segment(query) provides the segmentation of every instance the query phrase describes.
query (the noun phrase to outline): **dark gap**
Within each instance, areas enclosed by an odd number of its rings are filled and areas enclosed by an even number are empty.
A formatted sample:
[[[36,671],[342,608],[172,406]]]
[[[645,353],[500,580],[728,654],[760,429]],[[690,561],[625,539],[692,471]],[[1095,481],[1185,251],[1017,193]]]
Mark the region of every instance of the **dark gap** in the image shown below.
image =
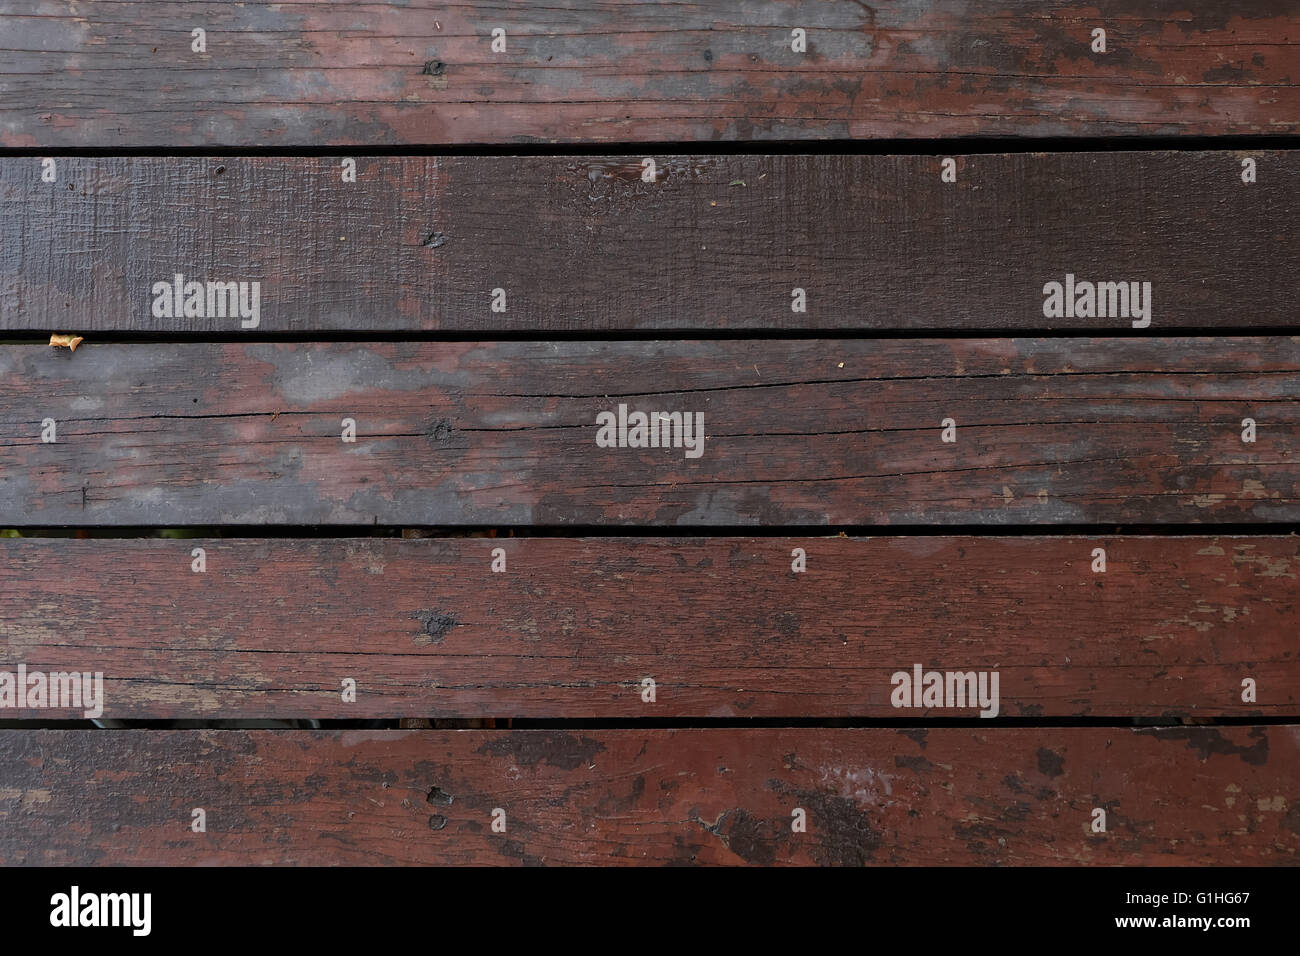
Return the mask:
[[[1042,524],[836,525],[741,525],[629,526],[607,525],[522,526],[466,525],[451,526],[389,525],[174,525],[167,528],[135,526],[102,527],[10,525],[0,530],[20,530],[19,537],[72,538],[85,534],[98,539],[167,538],[175,531],[198,532],[177,537],[207,536],[226,539],[367,538],[401,538],[406,531],[414,538],[634,538],[663,539],[727,537],[764,538],[797,537],[895,537],[899,536],[946,537],[965,536],[998,537],[1144,536],[1173,537],[1298,535],[1300,524],[1293,522],[1265,523],[1220,523],[1119,524],[1101,523]]]
[[[685,728],[690,727],[728,729],[761,728],[880,728],[884,729],[987,728],[992,726],[1046,728],[1093,727],[1155,727],[1285,725],[1296,722],[1296,716],[1232,716],[1207,718],[1099,716],[1079,717],[1000,717],[988,719],[975,716],[927,718],[921,723],[893,718],[619,718],[513,718],[510,724],[511,729],[579,729],[588,730],[654,728]]]
[[[494,718],[497,728],[487,728],[488,732],[515,730],[557,730],[582,731],[658,729],[864,729],[924,730],[942,728],[990,729],[995,728],[1162,728],[1244,726],[1284,726],[1296,723],[1300,715],[1185,717],[1171,716],[1147,717],[1101,716],[1073,717],[933,717],[919,722],[914,719],[882,718],[808,718],[804,717],[734,718],[683,717],[641,718]],[[156,719],[113,720],[119,727],[99,728],[90,720],[48,719],[0,719],[0,730],[94,729],[220,729],[245,730],[270,729],[313,729],[307,726],[285,727],[290,724],[306,725],[310,719],[213,719],[174,720]],[[311,721],[323,730],[400,729],[400,719],[323,719]],[[433,730],[483,730],[483,718],[435,718],[437,725]]]
[[[814,328],[714,329],[675,328],[619,330],[603,329],[579,330],[511,330],[491,329],[449,331],[383,330],[262,331],[255,334],[203,330],[170,333],[83,329],[71,321],[51,331],[0,330],[0,344],[47,345],[49,334],[74,330],[86,336],[85,347],[106,344],[160,344],[410,342],[627,342],[809,340],[993,339],[998,338],[1044,339],[1130,339],[1263,337],[1300,335],[1300,322],[1290,326],[1203,327],[1181,326],[1141,329],[1126,328],[1104,329],[973,328],[875,329]]]
[[[906,139],[839,139],[712,141],[634,141],[567,143],[530,141],[514,143],[320,146],[316,145],[242,146],[215,148],[209,146],[89,147],[0,148],[0,157],[84,156],[195,157],[251,156],[278,157],[385,156],[495,156],[518,157],[553,156],[634,157],[684,155],[938,155],[1052,152],[1075,153],[1170,150],[1181,151],[1264,149],[1286,150],[1300,147],[1300,135],[1254,134],[1208,136],[1160,135],[1051,137],[1017,136],[982,136]]]

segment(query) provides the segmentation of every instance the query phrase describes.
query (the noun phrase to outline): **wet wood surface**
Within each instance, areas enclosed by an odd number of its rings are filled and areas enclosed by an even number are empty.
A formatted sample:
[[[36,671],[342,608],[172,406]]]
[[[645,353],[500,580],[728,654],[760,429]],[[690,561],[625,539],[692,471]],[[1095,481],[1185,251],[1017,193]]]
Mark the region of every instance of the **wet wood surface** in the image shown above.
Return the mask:
[[[1296,727],[1008,729],[989,733],[967,729],[458,731],[368,732],[182,731],[0,731],[0,861],[7,864],[675,864],[951,865],[1294,864],[1300,854],[1300,766]],[[206,833],[191,831],[194,808],[205,810]],[[1092,832],[1095,809],[1105,811],[1106,832]],[[805,832],[794,832],[795,810],[804,810]],[[494,811],[506,831],[493,832]]]
[[[1090,717],[1275,716],[1295,713],[1300,694],[1294,623],[1300,596],[1300,538],[1292,536],[928,537],[825,537],[360,539],[0,540],[0,648],[31,671],[103,673],[103,718],[686,718],[759,717],[796,718]],[[893,674],[912,674],[916,664],[928,671],[998,673],[997,701],[991,709],[972,696],[951,705],[895,707]],[[9,716],[82,718],[81,707],[54,711],[20,708]],[[1255,702],[1241,700],[1246,677],[1256,683]],[[342,680],[356,681],[356,700],[343,700]],[[654,701],[645,700],[645,679],[654,681]],[[195,548],[202,549],[203,573],[195,572]],[[801,548],[807,570],[794,572]]]
[[[652,184],[639,157],[356,157],[354,183],[341,157],[59,157],[50,183],[38,157],[0,159],[0,327],[25,331],[268,334],[322,331],[549,331],[570,333],[636,329],[1096,329],[1109,331],[1286,327],[1294,324],[1293,250],[1300,241],[1300,160],[1293,152],[1263,151],[1026,153],[952,156],[954,182],[943,181],[943,156],[657,156]],[[156,308],[155,282],[172,282],[177,273],[188,283],[258,282],[259,324],[248,330],[231,309]],[[1108,307],[1046,314],[1044,287],[1069,275],[1087,282],[1151,283],[1146,319]],[[505,290],[505,311],[493,311],[494,289]],[[795,288],[805,290],[806,310],[794,312]]]
[[[82,345],[74,352],[35,344],[0,348],[0,526],[367,525],[544,525],[731,526],[1283,522],[1298,520],[1300,339],[1250,338],[413,343]],[[636,412],[655,419],[674,447],[600,447],[597,439],[641,440],[618,422]],[[671,414],[696,426],[673,432]]]
[[[1300,60],[1297,10],[1276,0],[1094,3],[1013,0],[993,8],[967,0],[936,0],[907,4],[824,3],[799,5],[772,0],[661,4],[642,0],[430,7],[393,3],[310,2],[180,3],[173,0],[85,5],[58,0],[40,0],[8,13],[0,46],[0,147],[264,147],[848,139],[887,137],[1289,134],[1300,130],[1300,98],[1294,82]],[[805,31],[806,48],[796,52],[794,29]],[[1096,30],[1105,30],[1105,52],[1098,48]]]

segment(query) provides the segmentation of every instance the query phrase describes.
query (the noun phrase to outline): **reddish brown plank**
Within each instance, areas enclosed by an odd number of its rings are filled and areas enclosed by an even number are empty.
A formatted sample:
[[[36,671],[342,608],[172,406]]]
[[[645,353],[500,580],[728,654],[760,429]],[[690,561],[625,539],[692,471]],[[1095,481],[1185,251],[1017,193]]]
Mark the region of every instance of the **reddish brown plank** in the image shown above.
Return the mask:
[[[1300,101],[1294,81],[1300,62],[1297,10],[1274,0],[1192,0],[1175,6],[1160,0],[1104,0],[1088,5],[1051,0],[1015,0],[993,7],[963,0],[884,5],[737,0],[667,4],[630,0],[427,7],[388,2],[194,3],[154,0],[84,6],[59,0],[38,0],[7,12],[0,47],[5,102],[0,109],[0,145],[11,147],[179,147],[743,140],[902,137],[1293,133],[1300,129]],[[793,50],[793,28],[806,30],[806,52]],[[505,50],[492,50],[492,30],[505,29]],[[1106,52],[1092,49],[1097,28],[1106,30]],[[195,51],[194,28],[206,30],[203,50]]]
[[[640,157],[356,157],[356,182],[344,182],[342,158],[60,158],[48,183],[39,157],[0,160],[0,328],[54,331],[224,332],[257,335],[324,330],[460,331],[712,328],[887,329],[893,328],[1080,329],[1279,327],[1294,324],[1292,252],[1299,240],[1300,154],[1280,151],[1051,153],[955,156],[957,182],[943,182],[941,156],[658,156],[656,183],[643,183]],[[1149,315],[1045,315],[1043,287],[1069,273],[1086,282],[1151,282]],[[258,282],[259,324],[251,330],[229,310],[154,315],[154,285],[180,273],[189,281]],[[792,289],[806,290],[807,310],[792,312]],[[507,311],[490,308],[496,287],[507,291]],[[1254,161],[1255,183],[1242,182],[1244,160]]]
[[[83,345],[73,353],[33,344],[0,349],[0,527],[35,525],[391,524],[396,525],[759,525],[1272,522],[1298,521],[1300,338],[1235,338],[325,344]],[[704,415],[702,456],[676,448],[598,447],[598,419],[622,405],[630,412]],[[1256,421],[1255,443],[1243,443],[1243,420]],[[956,422],[955,443],[942,442],[944,420]],[[356,422],[357,441],[343,442],[344,420]]]
[[[0,731],[0,862],[7,864],[701,864],[942,865],[1287,864],[1300,856],[1298,729],[1292,726],[1169,729],[1079,728],[1040,730],[699,730],[379,732],[169,731]],[[206,811],[206,833],[191,832],[192,809]],[[1106,811],[1106,833],[1091,832],[1094,807]],[[806,812],[807,832],[791,831],[796,807]],[[493,810],[505,811],[505,833],[491,831]]]
[[[0,540],[0,641],[7,671],[102,673],[102,718],[685,717],[972,717],[982,712],[974,698],[935,708],[893,706],[894,674],[924,671],[998,674],[996,705],[982,709],[986,717],[1288,715],[1300,705],[1300,665],[1294,641],[1300,537],[1110,537],[715,538],[667,539]],[[87,708],[17,707],[0,716],[82,718]],[[345,677],[358,683],[355,703],[341,699]],[[1256,701],[1242,702],[1243,679],[1256,681]],[[791,571],[796,547],[807,554],[807,571]],[[205,572],[193,572],[193,548],[203,548]],[[1093,572],[1097,547],[1105,550],[1106,571]],[[644,679],[655,681],[655,701],[643,700]],[[497,548],[506,570],[490,571]]]

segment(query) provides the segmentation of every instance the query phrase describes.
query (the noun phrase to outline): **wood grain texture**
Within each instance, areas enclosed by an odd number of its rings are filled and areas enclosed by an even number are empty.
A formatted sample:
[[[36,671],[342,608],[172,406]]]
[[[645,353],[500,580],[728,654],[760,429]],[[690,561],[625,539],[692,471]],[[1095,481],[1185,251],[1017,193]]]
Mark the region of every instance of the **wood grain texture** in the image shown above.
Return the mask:
[[[1296,726],[1167,729],[1079,728],[1040,730],[705,730],[370,732],[181,731],[0,731],[0,862],[7,864],[661,864],[971,865],[1294,864],[1300,856],[1300,745]],[[190,832],[191,809],[206,809],[207,833]],[[1107,833],[1089,830],[1095,806],[1107,811]],[[807,833],[790,832],[795,807],[807,813]],[[506,833],[491,832],[491,813],[505,810]]]
[[[1300,373],[1300,338],[1238,338],[305,344],[83,345],[74,353],[31,344],[0,349],[0,526],[293,524],[486,525],[767,525],[1288,522],[1300,519],[1297,494]],[[705,434],[702,457],[690,458],[686,448],[598,448],[597,416],[624,404],[630,411],[702,414]],[[1257,442],[1242,443],[1242,420],[1257,421]],[[941,442],[941,421],[957,422],[956,443]],[[356,421],[357,442],[341,442],[344,419]],[[40,440],[46,419],[57,422],[56,443]]]
[[[1292,151],[1055,153],[957,156],[957,183],[942,183],[939,156],[657,156],[657,183],[644,183],[639,157],[358,157],[356,183],[342,181],[341,158],[59,158],[55,183],[42,182],[39,158],[0,160],[0,328],[53,331],[241,332],[235,316],[154,316],[152,285],[180,273],[194,281],[259,281],[262,302],[258,334],[327,330],[460,331],[713,328],[888,329],[1130,329],[1128,317],[1045,317],[1043,286],[1070,273],[1085,281],[1151,281],[1151,329],[1294,326],[1293,250],[1300,241],[1300,156]],[[792,312],[791,289],[807,291],[807,312]],[[490,310],[494,288],[508,291],[507,312]],[[1256,161],[1256,183],[1241,182],[1244,157]]]
[[[926,670],[999,673],[999,717],[1293,715],[1300,700],[1300,663],[1294,638],[1300,537],[1114,537],[910,537],[851,538],[151,540],[0,539],[0,642],[10,672],[21,661],[31,671],[104,673],[104,718],[684,717],[972,717],[981,707],[895,709],[890,676],[920,663]],[[83,717],[82,708],[60,711],[10,710],[12,718]],[[1259,703],[1241,703],[1242,678],[1256,679]],[[341,701],[340,680],[357,681],[357,701]],[[808,571],[790,570],[794,547],[807,552]],[[206,551],[206,573],[190,570],[195,546]],[[642,702],[641,680],[656,682],[656,702]],[[1106,550],[1106,573],[1091,571],[1095,548]],[[498,547],[507,560],[505,573],[488,568]]]
[[[11,147],[181,147],[737,140],[902,137],[1293,133],[1300,129],[1300,36],[1295,6],[1278,0],[1211,0],[1078,3],[1013,0],[993,8],[967,0],[878,5],[740,0],[666,4],[632,0],[427,7],[393,3],[308,2],[183,3],[167,0],[84,6],[62,0],[39,0],[5,10],[0,145]],[[807,52],[792,51],[791,29],[807,30]],[[1107,53],[1092,52],[1092,30],[1107,30]],[[505,52],[491,50],[491,30],[507,30]],[[206,50],[194,53],[190,30],[206,29]]]

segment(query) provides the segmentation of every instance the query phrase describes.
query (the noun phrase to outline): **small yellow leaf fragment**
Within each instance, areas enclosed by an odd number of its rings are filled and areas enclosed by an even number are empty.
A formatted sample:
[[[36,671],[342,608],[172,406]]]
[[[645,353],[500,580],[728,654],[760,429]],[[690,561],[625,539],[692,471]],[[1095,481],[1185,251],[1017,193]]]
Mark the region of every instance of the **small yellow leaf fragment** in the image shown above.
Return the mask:
[[[83,336],[64,334],[52,334],[49,343],[50,347],[65,347],[73,351],[84,341]]]

